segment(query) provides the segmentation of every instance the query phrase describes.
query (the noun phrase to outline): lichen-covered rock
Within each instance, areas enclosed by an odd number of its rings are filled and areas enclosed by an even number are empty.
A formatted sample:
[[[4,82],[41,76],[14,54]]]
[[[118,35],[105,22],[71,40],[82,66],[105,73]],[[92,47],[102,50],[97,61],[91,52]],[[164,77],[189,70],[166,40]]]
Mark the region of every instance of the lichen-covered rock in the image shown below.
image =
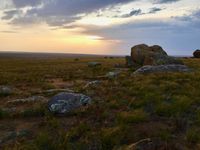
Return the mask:
[[[196,50],[193,54],[194,57],[196,58],[200,58],[200,50]]]
[[[132,46],[131,53],[131,57],[133,62],[137,64],[142,66],[147,65],[158,65],[175,64],[182,64],[182,62],[181,61],[167,55],[167,53],[162,49],[163,48],[157,45],[151,46],[150,46],[143,44],[139,45],[137,45],[133,47]]]
[[[81,107],[86,105],[91,104],[91,98],[85,95],[76,93],[72,93],[62,92],[51,98],[51,99],[48,103],[48,109],[52,112],[58,114],[65,114],[74,110]]]
[[[192,70],[187,67],[188,66],[182,65],[177,65],[173,64],[171,65],[163,65],[153,66],[147,65],[149,66],[144,66],[135,71],[134,74],[140,74],[151,73],[166,72],[189,72]]]

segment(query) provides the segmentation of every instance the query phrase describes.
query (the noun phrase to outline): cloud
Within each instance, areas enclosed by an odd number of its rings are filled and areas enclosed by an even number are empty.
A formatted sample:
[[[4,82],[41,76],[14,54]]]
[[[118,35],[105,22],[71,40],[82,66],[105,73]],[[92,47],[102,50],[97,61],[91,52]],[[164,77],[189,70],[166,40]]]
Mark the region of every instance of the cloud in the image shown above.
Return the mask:
[[[119,17],[124,18],[128,18],[129,17],[141,15],[143,14],[141,9],[137,9],[135,10],[133,9],[130,13],[119,16]]]
[[[26,21],[30,21],[30,23],[39,21],[45,22],[51,26],[62,26],[65,24],[73,22],[81,18],[80,15],[81,13],[82,15],[97,11],[104,8],[109,7],[114,5],[125,4],[129,2],[136,1],[134,0],[107,0],[103,1],[97,0],[45,0],[47,1],[41,0],[13,0],[13,2],[16,8],[20,8],[28,6],[33,6],[27,10],[24,14],[15,18],[11,18],[14,17],[14,14],[9,14],[8,16],[8,12],[4,12],[5,15],[4,15],[2,19],[14,19],[10,21],[12,22],[10,23],[17,24],[21,24],[23,25]],[[36,7],[40,4],[43,4],[42,7]]]
[[[149,14],[154,14],[158,12],[163,10],[163,9],[155,7],[152,8],[147,12],[146,13],[144,12],[140,9],[133,9],[130,13],[116,16],[113,17],[115,18],[129,18],[129,17],[142,15]]]
[[[12,1],[16,8],[20,8],[28,6],[33,6],[31,7],[36,6],[42,3],[42,0],[12,0]]]
[[[199,30],[200,22],[200,10],[192,13],[190,15],[178,17],[174,17],[170,19],[166,20],[158,19],[145,19],[114,26],[110,27],[93,27],[91,26],[87,27],[83,34],[96,35],[100,36],[106,39],[111,39],[119,41],[122,41],[118,48],[119,49],[124,50],[123,53],[129,54],[130,50],[130,47],[137,44],[144,43],[151,45],[157,44],[162,45],[165,50],[171,55],[177,55],[178,53],[184,55],[191,55],[193,50],[200,47],[199,41],[200,37],[200,28]]]
[[[1,31],[0,32],[3,33],[8,33],[12,34],[15,33],[19,33],[17,31],[5,30]]]
[[[154,0],[154,3],[157,4],[171,3],[177,2],[181,0]]]
[[[22,13],[22,11],[17,9],[15,9],[13,10],[5,11],[4,14],[5,15],[1,18],[4,20],[9,20],[13,18],[15,16],[21,13]]]
[[[160,8],[154,7],[153,9],[152,7],[148,13],[151,14],[157,13],[158,12],[163,10]]]

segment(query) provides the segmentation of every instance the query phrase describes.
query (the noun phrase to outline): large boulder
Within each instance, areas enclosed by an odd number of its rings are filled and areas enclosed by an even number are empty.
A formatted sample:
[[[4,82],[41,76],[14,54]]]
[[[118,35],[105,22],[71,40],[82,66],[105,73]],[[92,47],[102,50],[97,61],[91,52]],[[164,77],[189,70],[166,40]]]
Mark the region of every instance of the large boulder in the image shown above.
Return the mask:
[[[48,103],[48,109],[52,112],[58,114],[65,114],[83,106],[87,105],[91,103],[91,98],[87,96],[82,94],[74,93],[63,92],[58,94],[52,98],[51,99]]]
[[[133,62],[137,64],[142,66],[147,65],[157,65],[174,64],[182,64],[182,62],[181,61],[167,55],[167,54],[161,47],[157,45],[151,46],[149,46],[145,44],[140,44],[142,45],[137,45],[133,47],[132,46],[131,53],[131,57]]]
[[[184,65],[180,65],[172,64],[170,65],[161,65],[153,66],[147,65],[149,66],[144,66],[135,71],[134,74],[142,74],[151,73],[155,73],[170,72],[189,72],[192,70],[190,69],[186,66]]]
[[[196,58],[200,58],[200,50],[196,50],[193,54],[194,57]]]

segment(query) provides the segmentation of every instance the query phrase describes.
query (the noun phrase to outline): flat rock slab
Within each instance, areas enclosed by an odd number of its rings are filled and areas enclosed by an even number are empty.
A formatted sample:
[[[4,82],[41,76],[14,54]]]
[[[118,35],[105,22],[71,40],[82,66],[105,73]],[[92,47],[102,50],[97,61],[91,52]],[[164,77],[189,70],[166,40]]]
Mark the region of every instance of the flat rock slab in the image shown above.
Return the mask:
[[[75,93],[62,92],[51,98],[51,99],[48,103],[48,109],[52,112],[58,114],[65,114],[74,110],[81,107],[86,105],[91,104],[91,98],[83,94]]]
[[[191,69],[184,65],[179,65],[173,64],[175,65],[166,65],[150,66],[144,66],[135,71],[134,74],[143,74],[150,73],[169,72],[190,72],[191,70]]]
[[[8,101],[7,104],[11,104],[24,103],[32,102],[36,102],[41,101],[39,102],[46,101],[46,98],[42,96],[33,96],[31,97],[26,98],[22,99],[19,99]]]

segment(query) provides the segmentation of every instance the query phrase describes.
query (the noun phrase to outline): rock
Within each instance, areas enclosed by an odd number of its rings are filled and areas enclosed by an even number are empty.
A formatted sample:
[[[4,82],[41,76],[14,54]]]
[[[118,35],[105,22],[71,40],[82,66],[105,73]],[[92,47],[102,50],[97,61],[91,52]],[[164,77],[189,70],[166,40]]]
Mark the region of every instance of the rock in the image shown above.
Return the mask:
[[[0,86],[0,96],[7,96],[12,94],[13,92],[13,91],[10,87],[6,86]]]
[[[7,142],[16,140],[18,138],[26,137],[30,135],[30,131],[28,130],[21,130],[17,132],[15,131],[9,132],[6,136],[1,139],[0,140],[0,144],[2,144],[7,143]]]
[[[34,96],[30,97],[22,99],[18,99],[6,102],[9,104],[25,103],[30,102],[44,101],[48,100],[44,97],[42,96]]]
[[[192,70],[190,69],[186,66],[184,65],[179,65],[173,64],[171,65],[164,65],[152,66],[148,65],[150,66],[144,66],[135,71],[134,74],[140,74],[151,73],[166,72],[189,72]]]
[[[29,136],[31,134],[29,130],[21,130],[17,132],[17,137],[20,138]]]
[[[87,88],[91,86],[95,86],[101,83],[101,81],[97,80],[89,82],[83,87],[86,88]]]
[[[124,150],[156,150],[163,149],[163,148],[165,144],[163,141],[154,139],[146,138],[148,139],[143,139],[135,143],[128,146],[129,147],[124,148]]]
[[[125,67],[124,64],[116,63],[115,65],[114,63],[114,68],[124,68]]]
[[[158,65],[175,64],[182,64],[182,62],[181,61],[167,55],[167,53],[162,49],[163,48],[157,45],[151,46],[150,46],[143,44],[139,45],[137,45],[133,47],[132,46],[131,53],[131,57],[133,62],[137,64],[142,66],[147,65]]]
[[[85,95],[76,93],[71,93],[63,92],[58,94],[52,98],[51,99],[48,103],[48,107],[51,112],[58,114],[65,114],[74,110],[82,106],[84,106],[90,104],[91,104],[91,98]]]
[[[101,63],[99,62],[88,62],[88,67],[94,67],[101,66]]]
[[[196,58],[200,58],[200,50],[196,50],[193,54],[194,57]]]
[[[126,62],[126,66],[129,67],[133,67],[134,65],[134,63],[131,57],[132,56],[126,56],[125,58]]]
[[[107,78],[114,78],[118,76],[121,72],[119,71],[115,71],[111,72],[108,72],[106,75]]]
[[[73,90],[67,89],[51,89],[47,90],[40,93],[52,93],[65,92],[73,92]]]
[[[2,108],[1,110],[5,113],[10,113],[8,114],[12,113],[15,113],[17,109],[16,107],[11,107],[13,108]]]

